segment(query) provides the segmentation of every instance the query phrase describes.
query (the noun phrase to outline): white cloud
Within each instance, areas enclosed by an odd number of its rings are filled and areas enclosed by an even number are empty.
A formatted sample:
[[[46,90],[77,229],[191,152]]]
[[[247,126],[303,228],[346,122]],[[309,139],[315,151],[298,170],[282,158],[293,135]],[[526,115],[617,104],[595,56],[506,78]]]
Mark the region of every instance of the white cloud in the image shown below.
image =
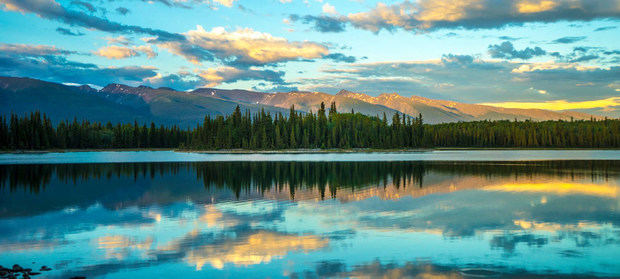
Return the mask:
[[[404,95],[415,95],[437,99],[455,100],[472,103],[487,102],[541,102],[553,100],[565,100],[569,102],[577,102],[595,99],[606,99],[618,95],[616,89],[620,89],[618,79],[620,67],[599,68],[583,67],[579,65],[547,62],[541,63],[514,62],[478,59],[470,56],[446,55],[440,60],[355,63],[344,66],[322,69],[323,76],[304,78],[299,80],[299,89],[304,90],[314,90],[334,93],[341,89],[376,94],[388,92],[397,92]],[[589,84],[589,86],[576,86],[576,84]]]
[[[137,46],[133,47],[133,49],[139,52],[141,52],[145,54],[149,58],[153,58],[157,56],[157,53],[153,50],[151,46]]]
[[[214,2],[227,7],[232,7],[232,6],[236,0],[213,0],[213,2]]]
[[[210,54],[221,60],[227,60],[236,64],[255,65],[261,65],[301,59],[308,59],[321,58],[329,53],[328,48],[321,44],[310,42],[291,42],[284,38],[279,37],[275,37],[268,33],[264,33],[256,31],[250,28],[241,29],[231,32],[226,31],[223,27],[216,27],[209,31],[205,30],[202,26],[198,25],[196,29],[184,33],[188,42],[154,42],[176,54],[182,55],[191,62],[198,63],[203,60],[208,60]]]
[[[129,45],[131,42],[131,40],[125,36],[121,35],[120,36],[114,37],[109,37],[103,38],[106,40],[108,44],[116,44]]]
[[[77,52],[65,50],[54,47],[56,46],[38,45],[16,44],[0,44],[0,53],[6,54],[7,53],[11,53],[23,55],[36,55],[40,56],[47,55],[60,55],[73,54]]]
[[[211,68],[204,70],[197,70],[197,75],[202,78],[207,87],[213,87],[223,83],[239,81],[240,80],[258,80],[276,83],[277,84],[281,84],[285,82],[281,79],[285,72],[277,72],[269,70],[263,70],[252,67],[245,69],[241,69],[228,66],[222,66],[215,68]]]
[[[328,14],[336,15],[337,13],[337,12],[334,6],[329,4],[330,3],[325,3],[322,7],[322,12]]]
[[[511,24],[517,24],[527,22],[552,22],[564,20],[573,21],[586,21],[598,18],[620,18],[620,5],[617,0],[601,0],[597,1],[585,0],[499,0],[495,1],[475,0],[425,0],[411,1],[407,0],[399,3],[387,4],[380,2],[372,9],[366,12],[352,13],[347,16],[337,17],[340,21],[349,23],[358,28],[378,32],[383,29],[392,30],[400,28],[412,31],[422,31],[431,29],[464,27],[469,29],[486,28],[496,28]]]
[[[550,61],[551,62],[531,63],[527,64],[523,64],[512,70],[513,73],[523,73],[539,71],[553,70],[570,69],[578,71],[584,71],[600,69],[598,67],[590,66],[583,66],[576,63],[561,63]]]

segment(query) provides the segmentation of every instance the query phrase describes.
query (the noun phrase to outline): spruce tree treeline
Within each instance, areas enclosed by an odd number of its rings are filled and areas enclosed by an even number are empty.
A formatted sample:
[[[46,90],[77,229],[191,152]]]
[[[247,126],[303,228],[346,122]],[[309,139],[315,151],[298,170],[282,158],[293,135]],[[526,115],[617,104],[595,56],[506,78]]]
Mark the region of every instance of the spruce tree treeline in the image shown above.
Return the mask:
[[[205,150],[228,149],[250,149],[257,150],[313,148],[329,149],[334,148],[373,148],[382,149],[405,148],[457,147],[578,148],[620,148],[620,120],[615,119],[566,121],[483,121],[450,123],[430,125],[423,123],[422,115],[414,117],[396,113],[389,122],[385,114],[381,118],[355,113],[338,113],[333,102],[328,112],[323,103],[317,113],[299,113],[292,106],[288,118],[279,113],[273,116],[263,110],[252,116],[249,111],[242,113],[238,106],[230,116],[205,117],[203,123],[193,128],[183,129],[176,126],[168,127],[135,123],[129,124],[117,124],[82,121],[62,121],[55,127],[46,115],[36,112],[21,117],[14,114],[8,118],[0,116],[0,149],[9,150],[76,149],[101,148],[180,148]]]
[[[97,122],[81,121],[61,121],[58,125],[53,126],[50,119],[45,115],[37,111],[21,117],[12,113],[9,119],[0,115],[0,149],[20,150],[64,149],[111,148],[177,148],[185,141],[187,133],[175,126],[169,127],[160,126],[156,127],[152,122],[149,128],[145,125],[139,125],[136,121],[132,124],[118,124],[114,125],[109,122],[105,125]]]

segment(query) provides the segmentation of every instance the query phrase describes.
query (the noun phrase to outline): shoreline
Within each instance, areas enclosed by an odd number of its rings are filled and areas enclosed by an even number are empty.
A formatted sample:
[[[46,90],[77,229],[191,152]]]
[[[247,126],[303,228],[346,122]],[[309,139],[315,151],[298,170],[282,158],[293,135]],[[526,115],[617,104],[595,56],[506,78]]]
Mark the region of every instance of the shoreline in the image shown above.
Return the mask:
[[[526,151],[549,150],[620,150],[620,148],[547,148],[543,147],[539,148],[512,148],[508,147],[504,148],[498,147],[489,148],[475,147],[444,147],[440,148],[428,148],[406,149],[376,149],[370,148],[348,149],[294,149],[272,150],[227,149],[215,150],[173,149],[175,148],[136,148],[120,149],[116,148],[112,149],[60,149],[38,150],[0,150],[0,154],[37,154],[60,153],[85,152],[149,152],[166,151],[192,153],[205,154],[300,154],[343,153],[414,153],[438,151],[499,151],[503,150],[510,151],[521,150]]]

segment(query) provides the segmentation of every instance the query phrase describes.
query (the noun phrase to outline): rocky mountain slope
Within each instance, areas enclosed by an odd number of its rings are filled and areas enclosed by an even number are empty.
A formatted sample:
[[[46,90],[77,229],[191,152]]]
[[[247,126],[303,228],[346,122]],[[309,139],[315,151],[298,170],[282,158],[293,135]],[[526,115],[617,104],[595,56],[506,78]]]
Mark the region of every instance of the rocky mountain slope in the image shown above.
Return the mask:
[[[170,88],[153,88],[145,86],[132,87],[120,84],[111,84],[99,90],[86,86],[73,86],[26,78],[0,77],[0,114],[27,113],[36,110],[47,113],[54,121],[74,118],[105,122],[110,121],[114,123],[138,121],[142,123],[154,122],[167,125],[176,124],[184,127],[197,125],[207,115],[215,116],[232,114],[236,106],[240,106],[243,112],[249,110],[252,114],[264,110],[270,114],[280,113],[287,115],[292,104],[300,112],[317,111],[322,101],[328,108],[331,102],[336,102],[339,112],[355,112],[382,117],[383,113],[390,119],[395,112],[415,116],[422,114],[426,123],[436,123],[481,120],[519,119],[546,120],[569,119],[588,119],[592,115],[576,112],[561,112],[533,109],[511,109],[441,100],[435,100],[416,96],[406,97],[393,93],[374,96],[342,90],[336,95],[318,92],[265,93],[243,90],[230,90],[210,88],[202,88],[187,92],[174,90]]]
[[[461,121],[518,119],[521,120],[531,119],[536,121],[566,119],[588,119],[593,115],[577,112],[567,111],[561,112],[537,109],[515,109],[463,103],[444,100],[435,100],[417,96],[405,97],[395,93],[387,94],[382,94],[376,97],[371,96],[364,94],[342,90],[336,95],[357,99],[368,103],[385,106],[402,112],[411,115],[417,115],[421,113],[425,119],[431,122],[450,122]]]

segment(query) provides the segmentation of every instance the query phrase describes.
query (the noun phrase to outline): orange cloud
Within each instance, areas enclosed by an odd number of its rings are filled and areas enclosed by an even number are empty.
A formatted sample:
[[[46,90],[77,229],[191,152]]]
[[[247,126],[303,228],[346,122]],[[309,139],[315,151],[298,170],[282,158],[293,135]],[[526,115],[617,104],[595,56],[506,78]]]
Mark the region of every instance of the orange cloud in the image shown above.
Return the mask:
[[[95,52],[96,55],[111,59],[121,59],[136,56],[139,54],[134,50],[128,47],[116,46],[112,45],[114,46],[109,46],[100,48],[99,50]]]
[[[142,53],[146,54],[150,58],[156,57],[157,55],[150,46],[140,46],[130,47],[111,45],[113,46],[109,46],[103,47],[93,53],[99,56],[111,59],[122,59],[130,57],[138,56]]]
[[[385,4],[381,2],[377,3],[376,7],[366,12],[352,13],[347,16],[335,17],[338,21],[349,22],[358,28],[378,32],[382,29],[390,30],[401,28],[406,30],[421,31],[436,28],[454,28],[458,27],[473,28],[483,28],[498,27],[517,22],[557,21],[564,20],[573,20],[611,17],[616,16],[620,8],[615,1],[598,1],[596,5],[592,5],[590,0],[520,0],[504,1],[499,4],[492,1],[472,0],[418,0],[416,1],[403,1],[399,3]]]
[[[535,13],[547,11],[554,9],[554,8],[559,4],[555,2],[550,0],[527,0],[516,3],[516,6],[519,13]]]

